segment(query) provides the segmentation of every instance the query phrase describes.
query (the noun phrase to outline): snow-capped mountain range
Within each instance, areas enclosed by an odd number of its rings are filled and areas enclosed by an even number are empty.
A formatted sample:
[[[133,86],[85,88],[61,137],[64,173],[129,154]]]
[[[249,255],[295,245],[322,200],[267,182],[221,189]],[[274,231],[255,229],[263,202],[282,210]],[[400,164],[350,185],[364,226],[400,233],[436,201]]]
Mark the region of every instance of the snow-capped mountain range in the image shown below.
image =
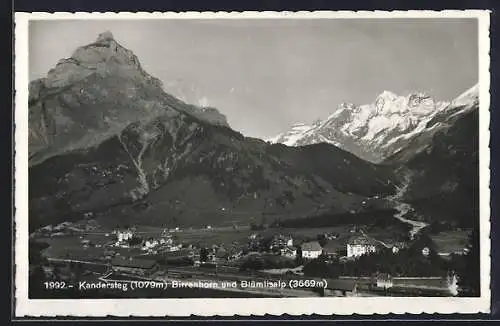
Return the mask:
[[[477,84],[450,102],[438,101],[423,92],[412,93],[406,96],[400,96],[388,91],[382,92],[372,104],[360,105],[349,103],[343,103],[329,116],[323,120],[318,120],[312,124],[295,124],[289,131],[267,140],[272,143],[280,143],[290,146],[301,146],[324,142],[332,144],[350,152],[368,161],[378,163],[400,150],[415,136],[425,131],[428,123],[438,114],[447,112],[457,107],[461,107],[478,98],[478,86]]]

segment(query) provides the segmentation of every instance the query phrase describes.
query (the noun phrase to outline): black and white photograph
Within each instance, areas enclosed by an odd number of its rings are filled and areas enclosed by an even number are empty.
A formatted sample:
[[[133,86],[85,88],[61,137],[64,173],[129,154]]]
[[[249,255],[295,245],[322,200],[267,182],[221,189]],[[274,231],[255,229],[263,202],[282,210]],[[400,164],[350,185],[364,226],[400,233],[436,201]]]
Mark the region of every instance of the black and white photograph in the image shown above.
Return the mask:
[[[309,313],[470,312],[487,311],[489,302],[489,69],[488,13],[477,11],[424,12],[408,15],[404,12],[288,14],[160,14],[27,14],[16,15],[16,287],[20,310],[41,315],[104,314],[163,314]],[[371,300],[365,312],[363,300]]]

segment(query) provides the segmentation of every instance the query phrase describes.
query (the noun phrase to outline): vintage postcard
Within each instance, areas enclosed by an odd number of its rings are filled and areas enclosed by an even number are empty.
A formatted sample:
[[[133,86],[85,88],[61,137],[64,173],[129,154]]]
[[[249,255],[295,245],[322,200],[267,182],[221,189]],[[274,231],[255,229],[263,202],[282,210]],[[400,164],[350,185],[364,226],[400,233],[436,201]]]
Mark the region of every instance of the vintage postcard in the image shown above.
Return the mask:
[[[16,316],[199,316],[399,314],[488,312],[490,308],[490,261],[489,124],[490,82],[489,59],[489,11],[310,12],[76,13],[19,13],[15,14],[15,306]]]

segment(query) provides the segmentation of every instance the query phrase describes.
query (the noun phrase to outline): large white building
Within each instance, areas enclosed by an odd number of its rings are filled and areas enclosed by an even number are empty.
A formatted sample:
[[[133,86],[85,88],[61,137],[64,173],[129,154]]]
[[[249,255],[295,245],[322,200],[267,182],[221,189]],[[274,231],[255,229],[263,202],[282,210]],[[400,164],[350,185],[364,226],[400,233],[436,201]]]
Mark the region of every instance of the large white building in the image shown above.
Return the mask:
[[[301,245],[302,255],[303,258],[314,259],[318,258],[322,253],[323,249],[320,244],[316,241],[311,241],[313,242],[308,242],[304,243]]]
[[[117,240],[120,244],[127,241],[131,240],[133,237],[133,233],[131,230],[127,230],[121,231],[119,230],[115,233],[117,233]]]
[[[347,257],[358,257],[366,254],[373,253],[377,251],[378,243],[374,240],[364,235],[360,235],[362,236],[357,236],[350,239],[347,243]]]

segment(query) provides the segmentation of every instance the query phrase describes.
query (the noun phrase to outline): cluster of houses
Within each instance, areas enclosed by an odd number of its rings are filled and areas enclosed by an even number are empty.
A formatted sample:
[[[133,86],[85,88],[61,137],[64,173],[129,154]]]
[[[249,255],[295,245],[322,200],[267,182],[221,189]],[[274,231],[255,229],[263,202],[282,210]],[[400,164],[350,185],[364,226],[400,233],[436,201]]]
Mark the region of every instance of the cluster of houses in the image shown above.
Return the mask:
[[[218,260],[235,261],[243,256],[243,252],[239,246],[231,245],[215,245],[215,244],[210,247],[204,249],[207,251],[207,257],[206,262],[212,262]]]
[[[279,255],[294,259],[297,257],[299,246],[301,250],[301,256],[306,259],[315,259],[322,255],[329,258],[338,257],[345,259],[355,259],[361,256],[377,252],[381,250],[391,250],[393,254],[397,254],[401,249],[407,248],[408,243],[402,242],[398,242],[391,244],[387,244],[377,240],[367,235],[363,232],[351,236],[345,244],[345,246],[341,245],[338,240],[339,235],[334,233],[327,233],[319,235],[325,242],[321,244],[319,241],[310,241],[297,245],[291,235],[277,234],[265,240],[260,234],[254,233],[249,236],[247,247],[250,252],[261,251],[272,252]],[[175,244],[171,234],[178,229],[169,230],[165,229],[159,237],[150,237],[142,241],[142,250],[153,254],[159,251],[176,252],[182,248],[182,244]],[[208,249],[209,253],[208,260],[214,260],[217,258],[229,260],[234,260],[242,257],[242,252],[241,248],[236,249],[227,247],[223,245],[219,246],[215,245]],[[114,232],[117,238],[115,246],[124,247],[128,247],[131,239],[135,236],[135,229],[115,230]],[[424,250],[422,253],[425,257],[429,253]]]
[[[345,246],[346,249],[344,257],[348,259],[354,259],[366,254],[375,253],[384,248],[392,250],[395,255],[402,249],[407,247],[407,243],[400,242],[389,245],[376,240],[364,234],[360,234],[351,237],[347,242]],[[331,258],[341,256],[342,251],[337,242],[333,241],[328,241],[322,245],[317,241],[311,241],[301,244],[302,257],[308,259],[315,259],[322,255]],[[324,239],[329,240],[336,239],[337,235],[330,235],[329,237]]]
[[[141,249],[144,251],[149,251],[147,252],[153,253],[159,249],[164,249],[169,252],[173,252],[178,251],[182,248],[182,244],[174,244],[173,238],[169,237],[163,237],[157,238],[151,237],[144,241]]]
[[[347,257],[349,258],[354,257],[358,257],[366,254],[375,253],[380,246],[380,243],[369,237],[364,235],[353,237],[347,242]]]
[[[383,249],[387,249],[391,250],[393,254],[397,254],[399,251],[408,247],[408,244],[404,242],[398,242],[390,244],[387,244],[370,237],[363,233],[358,236],[351,237],[347,243],[347,258],[356,258],[368,254],[377,252]]]
[[[338,244],[332,241],[329,241],[322,245],[317,241],[311,241],[300,244],[300,248],[302,253],[302,257],[306,259],[315,259],[322,255],[331,258],[340,256],[341,249]],[[365,254],[376,252],[381,245],[374,240],[362,235],[350,238],[346,244],[347,250],[347,258],[355,258]]]
[[[268,238],[269,241],[265,241],[261,235],[255,233],[249,236],[248,248],[250,252],[261,251],[261,250],[271,252],[292,258],[295,258],[297,253],[296,247],[294,245],[293,238],[290,236],[286,236],[279,234],[274,236],[270,239]]]
[[[328,240],[333,240],[338,238],[340,234],[331,232],[328,233],[329,232],[322,234],[323,239]]]
[[[115,244],[116,246],[127,247],[129,242],[134,236],[134,230],[132,229],[127,229],[125,230],[116,230],[112,233],[116,234],[117,238],[117,240]]]
[[[305,259],[311,260],[324,256],[328,258],[355,259],[361,256],[377,252],[382,249],[387,250],[391,250],[396,255],[400,249],[407,247],[405,243],[397,243],[389,245],[374,239],[363,233],[351,236],[344,245],[336,241],[329,241],[333,239],[337,239],[338,235],[328,234],[329,238],[325,237],[326,242],[314,241],[310,241],[299,244],[294,243],[294,239],[288,235],[287,236],[279,234],[265,239],[259,234],[250,234],[248,243],[250,251],[265,251],[270,252],[293,259],[299,254]],[[142,242],[142,250],[150,254],[156,254],[159,252],[169,253],[171,259],[182,256],[191,257],[194,261],[199,263],[194,254],[196,248],[191,245],[182,247],[182,244],[175,244],[173,239],[169,230],[165,230],[158,238],[150,237]],[[241,246],[235,245],[213,245],[205,249],[207,255],[204,259],[204,263],[216,262],[220,260],[233,261],[243,257],[244,253]],[[134,235],[133,230],[128,229],[121,231],[116,231],[118,245],[123,244],[130,240]],[[121,271],[133,269],[133,262],[120,259],[114,261],[114,266],[117,263],[123,264],[116,267]],[[384,278],[380,277],[380,284],[384,283]],[[389,286],[388,280],[386,280],[385,287]],[[137,268],[141,270],[145,270],[142,266]],[[189,255],[185,253],[189,251]]]
[[[294,258],[296,257],[297,251],[294,245],[292,236],[275,235],[272,239],[271,243],[269,248],[271,252],[276,252],[283,256]]]
[[[171,252],[174,252],[180,250],[182,246],[181,244],[175,244],[171,234],[169,230],[165,229],[158,237],[150,237],[141,241],[141,250],[146,251],[149,253],[154,253],[160,249]],[[130,241],[136,236],[135,231],[132,227],[124,230],[116,230],[112,232],[116,235],[116,242],[113,244],[117,247],[128,248],[130,245]]]
[[[66,236],[70,235],[79,234],[86,231],[91,231],[97,228],[96,224],[91,220],[83,224],[79,224],[70,222],[63,222],[59,224],[55,225],[47,225],[41,228],[30,234],[30,238],[43,237],[51,237]]]
[[[262,246],[263,238],[257,234],[252,234],[249,238],[249,247],[250,251],[257,251],[262,250],[271,252],[291,258],[296,258],[299,246],[300,247],[302,257],[306,259],[315,259],[322,255],[332,258],[333,257],[344,256],[348,258],[356,258],[366,254],[377,252],[384,244],[364,234],[354,236],[349,239],[346,244],[345,254],[340,254],[343,250],[337,241],[331,241],[338,238],[338,234],[330,233],[326,233],[321,235],[326,242],[321,245],[319,241],[311,241],[305,242],[299,245],[294,244],[294,239],[290,236],[278,235],[274,235],[270,241],[268,247]],[[404,247],[404,244],[394,244],[392,247],[393,252],[397,253],[400,249]]]

